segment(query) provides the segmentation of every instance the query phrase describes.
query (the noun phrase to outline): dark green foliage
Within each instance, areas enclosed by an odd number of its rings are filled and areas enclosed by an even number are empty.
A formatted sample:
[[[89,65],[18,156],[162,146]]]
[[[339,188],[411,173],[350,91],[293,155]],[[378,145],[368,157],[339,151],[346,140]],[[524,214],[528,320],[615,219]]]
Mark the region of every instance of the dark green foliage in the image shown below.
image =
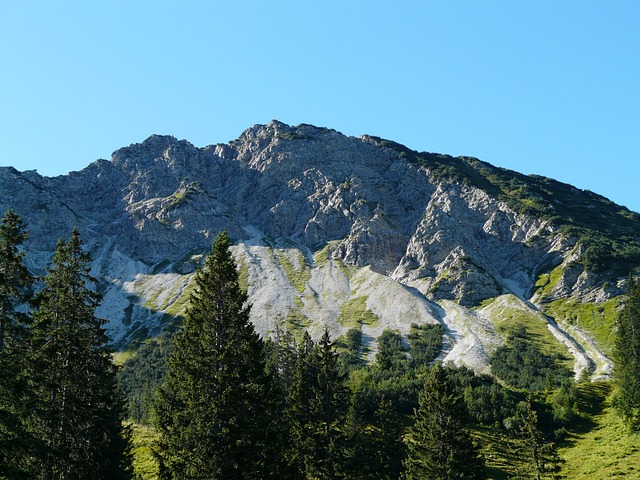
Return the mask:
[[[363,367],[366,363],[362,356],[362,331],[358,328],[353,328],[348,330],[343,339],[339,339],[336,343],[336,347],[341,348],[339,355],[339,361],[342,368],[345,373]]]
[[[0,478],[28,478],[28,473],[23,469],[21,459],[27,455],[30,440],[24,428],[24,421],[27,411],[26,407],[29,402],[29,390],[24,371],[26,367],[24,363],[26,353],[28,316],[19,310],[20,306],[27,302],[29,290],[33,280],[23,263],[24,252],[19,247],[27,240],[28,234],[21,218],[12,211],[8,211],[2,221],[0,228]]]
[[[573,424],[578,418],[578,411],[577,404],[579,395],[575,384],[573,380],[567,379],[549,395],[548,401],[552,412],[554,423],[563,426],[568,426]]]
[[[429,371],[422,391],[420,395],[419,406],[415,413],[415,424],[411,427],[407,440],[408,454],[405,464],[406,480],[428,479],[433,480],[466,479],[485,479],[483,462],[469,434],[465,429],[466,408],[462,397],[449,377],[448,370],[437,364]]]
[[[263,479],[271,477],[270,451],[273,414],[270,403],[273,395],[265,368],[264,346],[249,320],[249,308],[246,304],[247,296],[239,286],[237,268],[230,251],[230,240],[225,232],[217,236],[203,266],[197,273],[195,281],[196,287],[191,296],[183,326],[175,335],[164,385],[160,388],[156,406],[157,424],[161,436],[160,449],[161,474],[163,478],[226,478]]]
[[[345,425],[343,429],[345,433],[345,449],[344,454],[346,461],[343,468],[344,478],[351,480],[368,479],[373,477],[374,466],[372,460],[373,444],[376,439],[369,435],[371,430],[368,426],[368,422],[366,408],[361,404],[360,399],[357,395],[351,395],[349,408]]]
[[[565,232],[579,237],[579,242],[584,247],[584,252],[581,257],[581,261],[588,270],[603,273],[610,272],[621,275],[627,274],[640,264],[640,243],[635,236],[625,234],[618,237],[611,235],[610,229],[603,226],[601,230],[590,229],[582,227],[575,227],[565,228]]]
[[[414,369],[428,366],[441,353],[443,342],[442,337],[445,332],[443,325],[439,324],[424,324],[422,325],[412,324],[410,332],[408,336],[410,347],[411,356],[410,361],[410,367]]]
[[[456,387],[457,391],[463,396],[469,417],[478,424],[503,428],[505,420],[516,416],[516,406],[522,399],[521,395],[506,388],[487,375],[478,375],[466,367],[453,368],[448,366],[449,377]]]
[[[330,479],[343,478],[346,460],[345,458],[346,434],[341,428],[346,422],[349,396],[343,377],[340,372],[335,348],[330,339],[328,331],[325,331],[317,346],[306,333],[298,350],[298,359],[295,381],[290,399],[292,418],[293,447],[297,450],[292,457],[292,462],[305,479]]]
[[[298,458],[299,451],[292,434],[293,430],[293,417],[289,403],[289,397],[295,386],[298,355],[298,346],[295,338],[290,332],[282,330],[278,325],[272,337],[266,340],[265,346],[266,358],[266,369],[272,382],[273,401],[273,410],[278,414],[272,431],[270,440],[275,450],[270,462],[273,466],[272,471],[280,473],[280,477],[293,479],[301,478],[302,470],[293,458]],[[307,334],[305,339],[311,341]]]
[[[19,306],[27,302],[29,293],[29,289],[33,282],[32,277],[23,263],[24,252],[20,250],[20,246],[28,239],[28,233],[22,219],[12,211],[8,211],[5,215],[0,226],[0,354],[7,344],[11,344],[15,337],[20,335],[27,320],[27,316],[18,310]]]
[[[632,430],[636,431],[640,430],[640,282],[629,278],[628,297],[624,307],[617,318],[617,329],[615,343],[615,365],[614,376],[617,389],[615,400],[615,407]]]
[[[111,358],[111,351],[107,346],[108,339],[103,328],[104,320],[96,318],[94,312],[101,298],[91,287],[96,281],[89,275],[89,257],[83,250],[78,231],[74,230],[69,242],[59,242],[43,288],[37,296],[38,305],[31,328],[31,344],[28,359],[28,377],[34,391],[34,397],[27,420],[29,431],[34,440],[32,453],[25,460],[33,479],[82,478],[108,479],[129,478],[130,472],[128,432],[123,430],[124,404],[117,382],[116,369]]]
[[[402,440],[403,426],[400,418],[391,402],[383,398],[379,399],[373,416],[369,415],[364,407],[359,402],[358,395],[352,395],[347,422],[345,428],[347,438],[345,452],[347,458],[344,478],[351,480],[371,480],[376,479],[385,480],[398,479],[402,471],[402,462],[405,456],[404,447]]]
[[[166,372],[166,361],[170,352],[171,334],[165,331],[161,336],[147,341],[137,351],[133,358],[126,361],[118,374],[119,379],[128,401],[127,405],[128,418],[137,423],[148,425],[152,424],[154,398],[156,390],[163,380]]]
[[[382,333],[378,338],[378,352],[375,357],[376,367],[381,370],[396,371],[400,371],[406,369],[407,365],[407,358],[405,349],[402,342],[402,337],[397,331],[393,331],[386,329]]]
[[[328,330],[325,331],[317,346],[318,371],[317,382],[317,390],[311,402],[312,422],[314,445],[313,466],[308,472],[312,478],[325,479],[333,479],[338,478],[343,461],[345,438],[341,427],[344,423],[349,396],[344,377],[341,375],[337,359],[337,354],[330,338]]]
[[[291,332],[284,330],[278,324],[273,335],[265,341],[266,368],[274,380],[278,391],[278,395],[285,399],[292,387],[295,378],[297,358],[297,343],[295,337]]]
[[[528,390],[532,392],[543,390],[548,387],[556,387],[564,383],[566,379],[571,378],[572,372],[560,365],[551,357],[542,353],[530,339],[525,329],[523,328],[509,336],[505,345],[498,348],[491,357],[492,372],[498,377],[514,387]]]
[[[291,442],[286,445],[286,454],[289,467],[294,474],[294,478],[301,479],[307,478],[307,465],[311,463],[314,448],[312,432],[310,426],[314,420],[311,414],[311,407],[314,395],[314,391],[317,387],[318,370],[315,346],[309,334],[305,331],[302,340],[297,349],[296,368],[292,384],[291,384],[287,400],[288,408],[288,420],[290,424],[291,436]]]
[[[576,237],[585,249],[580,261],[586,269],[598,272],[610,271],[614,273],[625,274],[640,266],[640,215],[614,203],[603,197],[587,190],[580,190],[570,185],[537,175],[524,175],[507,169],[495,167],[472,157],[455,157],[433,153],[413,151],[402,145],[370,136],[380,145],[398,151],[398,156],[428,169],[436,179],[470,185],[480,188],[495,198],[503,201],[516,212],[541,218],[562,229],[564,233]]]
[[[403,428],[401,419],[394,404],[382,397],[372,384],[362,385],[362,390],[356,389],[350,392],[340,366],[334,345],[326,331],[317,344],[305,333],[296,353],[296,367],[290,393],[286,403],[291,431],[285,450],[289,463],[289,478],[312,479],[398,479],[405,450],[401,438]],[[352,375],[360,375],[370,368],[352,369]]]
[[[553,443],[546,440],[545,436],[538,426],[538,416],[533,406],[533,402],[529,399],[526,403],[526,412],[523,416],[523,421],[518,433],[518,448],[515,453],[521,460],[523,467],[517,472],[516,479],[533,479],[537,480],[548,479],[557,480],[565,477],[560,475],[561,466],[562,462]]]
[[[371,454],[366,456],[372,464],[370,468],[373,475],[368,478],[383,480],[399,479],[403,468],[402,463],[406,455],[404,443],[402,441],[402,436],[404,429],[399,415],[392,402],[382,397],[379,402],[374,416],[372,428],[368,430],[368,434],[373,440]]]

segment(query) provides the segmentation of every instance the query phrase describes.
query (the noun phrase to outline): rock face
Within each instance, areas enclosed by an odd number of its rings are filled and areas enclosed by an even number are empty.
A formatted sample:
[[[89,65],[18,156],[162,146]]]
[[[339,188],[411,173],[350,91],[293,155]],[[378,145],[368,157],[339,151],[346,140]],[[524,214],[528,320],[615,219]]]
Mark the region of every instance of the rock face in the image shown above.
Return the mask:
[[[294,127],[275,121],[252,127],[233,142],[200,148],[168,136],[152,136],[143,142],[116,151],[110,161],[99,160],[79,172],[52,178],[8,168],[0,169],[0,208],[12,209],[24,217],[30,229],[28,264],[33,272],[42,272],[59,238],[66,238],[77,225],[95,260],[93,273],[98,277],[105,300],[99,312],[108,319],[112,339],[120,344],[160,332],[171,316],[180,313],[189,289],[190,277],[218,231],[225,229],[236,242],[237,259],[253,305],[253,319],[260,333],[267,334],[279,322],[317,332],[327,324],[336,336],[354,326],[361,328],[375,352],[375,339],[385,327],[407,332],[411,323],[442,322],[449,327],[449,359],[486,369],[487,354],[504,340],[482,313],[468,310],[484,301],[510,295],[525,303],[535,318],[541,313],[528,301],[535,298],[539,276],[562,264],[567,266],[546,297],[557,299],[572,297],[605,301],[621,293],[622,283],[614,287],[572,263],[578,240],[562,234],[545,220],[515,212],[504,203],[478,187],[437,179],[429,165],[410,161],[401,152],[372,137],[352,138],[328,129],[305,125]],[[478,323],[459,334],[461,320]],[[369,315],[353,321],[354,306]],[[602,363],[606,361],[580,358],[575,364]],[[572,337],[565,335],[579,353],[584,351]]]

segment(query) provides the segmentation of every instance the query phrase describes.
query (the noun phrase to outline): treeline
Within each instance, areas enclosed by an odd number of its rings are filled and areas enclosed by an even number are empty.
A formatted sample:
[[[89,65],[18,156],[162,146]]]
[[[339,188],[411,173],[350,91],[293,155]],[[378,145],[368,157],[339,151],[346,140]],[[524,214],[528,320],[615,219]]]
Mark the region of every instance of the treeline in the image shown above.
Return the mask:
[[[525,329],[515,332],[492,358],[498,372],[506,372],[499,382],[487,375],[477,376],[470,369],[433,364],[442,349],[442,325],[413,325],[405,342],[399,333],[387,330],[380,336],[374,361],[368,364],[360,330],[354,328],[338,339],[332,339],[327,329],[316,342],[305,331],[300,337],[279,328],[265,341],[256,334],[250,321],[246,293],[239,287],[237,270],[229,249],[229,237],[221,233],[196,276],[195,286],[182,327],[171,339],[168,334],[148,342],[123,368],[120,377],[129,399],[129,414],[134,420],[154,426],[160,434],[157,452],[161,478],[208,478],[359,479],[488,478],[479,446],[472,440],[471,429],[489,428],[513,439],[518,446],[519,471],[520,478],[558,478],[560,463],[553,445],[576,414],[576,394],[570,372],[534,347]],[[522,373],[515,382],[512,370]]]
[[[618,317],[616,324],[617,332],[614,351],[615,367],[614,376],[617,389],[614,398],[614,405],[633,433],[640,433],[640,281],[634,280],[630,275],[628,283],[628,296],[625,304]]]
[[[406,340],[398,332],[386,331],[378,338],[378,352],[369,364],[360,329],[353,329],[333,340],[327,329],[317,341],[305,332],[298,336],[278,328],[268,340],[258,337],[249,319],[251,307],[239,281],[227,234],[218,235],[196,278],[182,327],[146,343],[118,374],[101,320],[93,314],[100,301],[77,229],[68,241],[60,241],[46,277],[36,280],[24,267],[21,245],[29,238],[20,217],[8,211],[0,229],[0,478],[35,479],[132,478],[130,433],[125,419],[153,426],[160,436],[154,452],[161,478],[324,479],[411,479],[488,478],[480,447],[490,456],[492,446],[477,444],[471,432],[485,429],[498,432],[517,446],[512,455],[519,464],[508,472],[521,478],[559,478],[560,461],[554,449],[567,426],[576,421],[577,395],[570,371],[535,347],[526,329],[517,330],[492,354],[493,377],[434,362],[442,349],[442,325],[413,325]],[[619,397],[632,424],[639,416],[634,389]],[[638,304],[636,299],[621,315],[620,326],[634,332]],[[628,352],[639,344],[630,333],[617,352]],[[633,355],[624,356],[634,375]],[[640,289],[631,281],[636,297]]]
[[[123,479],[132,477],[129,431],[124,427],[125,408],[102,320],[93,314],[101,299],[93,288],[95,281],[89,274],[89,258],[83,250],[78,231],[74,230],[69,241],[59,241],[46,277],[38,279],[30,275],[23,262],[24,252],[19,248],[28,238],[26,227],[19,216],[9,210],[0,224],[0,479]]]

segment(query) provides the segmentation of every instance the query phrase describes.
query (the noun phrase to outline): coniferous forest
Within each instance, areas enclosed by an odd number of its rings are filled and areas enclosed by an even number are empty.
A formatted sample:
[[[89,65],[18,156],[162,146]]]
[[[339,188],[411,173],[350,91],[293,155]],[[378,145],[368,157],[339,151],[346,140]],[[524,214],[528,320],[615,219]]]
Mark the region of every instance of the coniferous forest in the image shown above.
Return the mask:
[[[416,479],[564,478],[558,446],[568,442],[576,425],[588,428],[586,393],[562,360],[539,350],[526,328],[513,332],[491,358],[493,377],[438,362],[444,330],[441,325],[414,325],[406,338],[389,329],[380,336],[375,356],[365,350],[361,332],[355,328],[335,339],[327,329],[316,340],[307,332],[292,332],[282,327],[263,340],[249,321],[251,305],[242,289],[228,234],[220,232],[196,275],[195,286],[180,326],[146,342],[119,370],[114,364],[103,320],[94,315],[100,300],[79,231],[72,231],[69,240],[61,240],[44,278],[34,278],[25,266],[22,246],[28,238],[28,228],[17,214],[8,211],[0,227],[0,479],[84,479],[153,478],[170,479]],[[629,297],[618,318],[614,403],[630,433],[639,429],[640,287],[630,278]],[[144,468],[133,466],[140,461],[132,431],[142,426],[152,433]],[[501,465],[496,459],[510,459]]]

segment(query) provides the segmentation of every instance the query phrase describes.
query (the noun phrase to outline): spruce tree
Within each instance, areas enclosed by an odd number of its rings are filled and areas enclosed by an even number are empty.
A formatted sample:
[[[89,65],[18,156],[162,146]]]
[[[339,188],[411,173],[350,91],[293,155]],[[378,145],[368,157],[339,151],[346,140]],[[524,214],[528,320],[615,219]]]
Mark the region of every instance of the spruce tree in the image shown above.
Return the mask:
[[[362,397],[356,393],[352,393],[348,417],[345,428],[346,440],[346,478],[350,480],[397,480],[401,476],[403,460],[405,456],[402,438],[403,430],[401,420],[392,402],[383,397],[377,400],[373,417],[367,410],[367,406]]]
[[[408,454],[405,464],[406,480],[427,480],[479,479],[485,478],[483,462],[469,434],[465,429],[464,420],[467,414],[463,398],[457,393],[454,384],[449,378],[447,370],[440,365],[436,365],[429,372],[419,399],[419,406],[415,413],[415,423],[411,429],[407,440]]]
[[[292,442],[293,448],[288,455],[290,464],[296,473],[293,478],[323,480],[343,478],[347,469],[346,440],[345,426],[349,404],[348,390],[338,362],[338,356],[331,338],[327,329],[316,345],[306,331],[298,348],[295,377],[289,398]]]
[[[289,398],[293,391],[296,378],[297,362],[297,343],[295,337],[288,331],[277,326],[271,338],[265,341],[266,361],[266,368],[273,381],[273,402],[274,411],[278,413],[274,428],[271,434],[271,443],[278,446],[277,451],[271,457],[270,462],[274,468],[274,472],[280,472],[280,478],[293,479],[300,478],[302,470],[293,460],[299,449],[299,445],[294,441],[293,428],[293,417],[289,408]]]
[[[291,432],[291,442],[286,453],[288,465],[292,473],[291,479],[301,480],[307,478],[307,469],[310,469],[313,462],[314,446],[312,431],[313,417],[311,410],[312,399],[318,387],[318,369],[317,352],[315,344],[306,330],[297,348],[296,366],[287,401],[289,407],[288,416]]]
[[[92,287],[95,281],[89,274],[90,256],[83,251],[78,231],[75,228],[69,241],[58,243],[52,264],[44,281],[44,286],[37,296],[38,305],[30,331],[29,377],[35,392],[35,405],[29,420],[29,428],[38,446],[28,460],[32,479],[109,479],[128,478],[130,474],[129,437],[122,424],[124,417],[124,403],[117,381],[117,369],[113,363],[107,337],[103,327],[105,322],[94,315],[101,297]]]
[[[348,407],[348,391],[338,363],[338,355],[327,328],[324,333],[316,347],[317,371],[317,388],[311,402],[312,425],[311,423],[313,448],[311,458],[306,461],[308,466],[307,473],[310,478],[321,480],[341,479],[345,469],[345,435],[341,427],[345,424]]]
[[[247,303],[247,295],[239,287],[237,267],[230,251],[231,242],[224,231],[217,236],[202,268],[197,271],[195,278],[195,289],[191,296],[182,328],[176,333],[168,363],[166,382],[159,390],[156,407],[157,425],[161,435],[159,455],[162,477],[178,479],[193,478],[222,479],[265,479],[274,476],[269,459],[273,453],[270,435],[273,419],[271,408],[272,396],[270,379],[265,370],[264,345],[249,320],[250,307]]]
[[[406,454],[405,448],[402,439],[403,429],[401,420],[392,402],[382,397],[379,401],[374,416],[373,428],[370,434],[373,438],[374,450],[372,454],[374,466],[372,478],[379,480],[398,480],[402,471],[402,464]]]
[[[24,428],[24,420],[28,407],[30,395],[24,368],[24,364],[27,342],[27,333],[28,315],[20,308],[27,303],[33,279],[23,263],[24,252],[19,248],[29,237],[23,220],[12,211],[8,211],[2,221],[0,228],[0,478],[28,478],[28,473],[23,468],[22,461],[27,455],[31,442]]]
[[[538,418],[531,399],[527,400],[527,411],[518,433],[520,444],[517,452],[523,466],[517,470],[515,480],[541,480],[545,479],[554,480],[558,480],[564,478],[560,473],[562,462],[553,443],[547,441],[543,432],[539,429],[538,422]]]
[[[345,439],[345,446],[343,454],[345,458],[345,478],[352,480],[368,480],[374,478],[373,474],[378,465],[374,458],[375,452],[374,445],[376,438],[374,438],[372,429],[368,428],[365,408],[359,395],[352,393],[350,399],[346,422],[343,428]]]
[[[33,279],[23,262],[25,253],[19,248],[28,238],[26,227],[20,216],[10,210],[5,215],[0,226],[0,354],[4,351],[5,347],[12,342],[24,327],[27,319],[25,313],[19,311],[18,307],[26,302],[28,298],[28,289],[33,284]]]
[[[630,276],[628,284],[628,296],[624,307],[617,318],[617,329],[615,341],[615,362],[614,377],[617,388],[614,404],[632,431],[640,431],[640,282],[633,280]]]

